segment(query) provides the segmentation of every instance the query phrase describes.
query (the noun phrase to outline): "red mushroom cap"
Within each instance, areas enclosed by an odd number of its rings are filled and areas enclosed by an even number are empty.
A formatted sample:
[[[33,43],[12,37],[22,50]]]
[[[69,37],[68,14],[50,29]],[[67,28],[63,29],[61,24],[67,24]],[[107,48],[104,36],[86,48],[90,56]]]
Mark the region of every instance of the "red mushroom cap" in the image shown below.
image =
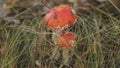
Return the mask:
[[[66,48],[70,48],[74,45],[75,39],[75,35],[73,33],[69,32],[63,32],[65,33],[61,33],[59,36],[58,35],[56,39],[58,44],[62,47]]]
[[[72,8],[70,6],[64,5],[59,5],[61,6],[57,6],[55,7],[46,14],[44,18],[44,21],[50,28],[55,29],[60,29],[71,26],[75,23],[76,17],[72,12]]]

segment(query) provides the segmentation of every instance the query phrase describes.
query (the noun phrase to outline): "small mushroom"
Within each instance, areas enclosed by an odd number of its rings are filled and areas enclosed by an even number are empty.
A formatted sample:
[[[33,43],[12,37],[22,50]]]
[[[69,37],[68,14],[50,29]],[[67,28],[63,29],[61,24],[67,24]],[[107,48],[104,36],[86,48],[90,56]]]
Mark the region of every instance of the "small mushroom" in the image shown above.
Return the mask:
[[[48,25],[47,26],[55,30],[57,29],[61,29],[60,30],[71,26],[75,24],[76,18],[75,14],[71,11],[73,10],[70,6],[64,5],[61,5],[57,6],[52,9],[46,14],[44,18],[44,22]]]
[[[63,33],[62,33],[58,36],[56,38],[57,43],[62,47],[65,48],[72,48],[74,44],[75,40],[75,34],[74,34],[70,32],[65,32]]]

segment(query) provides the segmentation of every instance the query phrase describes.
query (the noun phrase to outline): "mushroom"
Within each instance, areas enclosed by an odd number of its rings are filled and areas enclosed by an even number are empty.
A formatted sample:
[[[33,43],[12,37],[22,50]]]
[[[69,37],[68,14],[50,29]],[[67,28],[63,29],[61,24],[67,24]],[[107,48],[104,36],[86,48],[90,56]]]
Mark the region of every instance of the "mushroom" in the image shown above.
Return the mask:
[[[62,30],[71,26],[75,24],[76,18],[76,16],[73,10],[70,6],[64,5],[60,5],[58,6],[57,6],[52,9],[45,15],[44,20],[45,24],[50,28],[53,30],[52,39],[53,40],[55,44],[59,44],[62,48],[61,47],[62,51],[62,58],[64,63],[62,64],[68,65],[70,61],[70,57],[67,57],[72,54],[70,54],[70,50],[73,46],[75,41],[75,34],[74,34],[70,32],[62,32]],[[53,50],[52,58],[53,56],[55,60],[55,58],[58,59],[60,55],[59,54],[61,53],[59,53],[61,50],[60,51],[58,50],[59,46],[56,48],[56,46]]]
[[[57,6],[52,9],[45,15],[44,20],[44,21],[47,25],[49,27],[54,30],[60,30],[58,29],[63,30],[65,28],[69,27],[75,24],[76,18],[75,14],[74,14],[73,10],[70,6],[64,5],[60,5],[58,6]]]
[[[75,40],[75,34],[74,34],[70,32],[65,32],[63,33],[62,33],[58,36],[56,38],[57,43],[62,47],[65,48],[72,48],[74,44]]]

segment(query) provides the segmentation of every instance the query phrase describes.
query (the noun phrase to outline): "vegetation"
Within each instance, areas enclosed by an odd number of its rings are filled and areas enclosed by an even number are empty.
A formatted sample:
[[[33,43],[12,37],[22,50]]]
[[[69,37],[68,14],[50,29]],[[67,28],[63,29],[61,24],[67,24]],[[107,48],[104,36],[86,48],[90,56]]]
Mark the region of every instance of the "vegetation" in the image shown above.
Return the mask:
[[[3,2],[0,0],[1,9],[0,10],[0,68],[52,68],[59,67],[63,64],[61,59],[59,56],[59,59],[55,60],[55,57],[51,57],[55,54],[59,52],[58,56],[59,54],[61,57],[61,50],[62,48],[57,45],[51,40],[52,30],[46,26],[43,20],[44,13],[45,13],[48,8],[47,6],[52,7],[48,5],[52,2],[47,1],[43,3],[43,2],[36,0],[35,2],[31,1],[17,0],[10,1],[8,0],[4,0]],[[120,66],[120,10],[117,3],[115,0],[110,0],[106,3],[102,3],[98,6],[93,6],[95,5],[91,3],[89,6],[89,9],[84,10],[79,8],[76,10],[77,20],[76,24],[73,26],[66,29],[64,30],[69,31],[70,31],[76,34],[77,36],[75,43],[75,47],[71,49],[70,50],[72,54],[70,55],[71,59],[70,63],[67,67],[67,65],[62,66],[62,68],[119,68]],[[52,3],[52,5],[56,5],[61,4],[60,2],[56,4]],[[64,2],[62,3],[69,4],[68,2]],[[59,48],[56,50],[57,46]],[[118,0],[118,4],[120,1]],[[98,7],[101,6],[102,4],[102,7]]]

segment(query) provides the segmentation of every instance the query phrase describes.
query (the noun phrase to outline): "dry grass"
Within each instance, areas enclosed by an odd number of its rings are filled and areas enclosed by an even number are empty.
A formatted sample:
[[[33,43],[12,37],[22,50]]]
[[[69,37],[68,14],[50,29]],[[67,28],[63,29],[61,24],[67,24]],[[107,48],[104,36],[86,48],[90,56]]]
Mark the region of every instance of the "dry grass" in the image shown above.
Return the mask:
[[[120,15],[119,8],[110,0],[110,4],[106,5],[101,8],[96,7],[92,5],[90,5],[91,9],[84,12],[77,12],[77,16],[78,20],[74,26],[67,29],[65,30],[69,31],[74,32],[77,36],[75,44],[75,47],[69,50],[71,54],[66,56],[70,57],[70,61],[69,65],[64,65],[62,58],[61,59],[62,53],[62,48],[57,45],[55,45],[53,41],[51,39],[52,32],[44,23],[42,19],[43,19],[42,13],[44,13],[45,3],[44,6],[38,5],[40,6],[33,6],[25,4],[25,7],[23,3],[27,3],[18,0],[14,0],[13,2],[6,1],[5,3],[7,3],[10,12],[7,12],[6,18],[7,17],[11,17],[11,16],[15,18],[15,20],[19,20],[21,22],[16,24],[14,21],[7,21],[2,18],[0,20],[0,68],[56,68],[84,68],[119,68],[120,66],[120,19]],[[28,3],[30,2],[31,5],[31,1],[30,0]]]

